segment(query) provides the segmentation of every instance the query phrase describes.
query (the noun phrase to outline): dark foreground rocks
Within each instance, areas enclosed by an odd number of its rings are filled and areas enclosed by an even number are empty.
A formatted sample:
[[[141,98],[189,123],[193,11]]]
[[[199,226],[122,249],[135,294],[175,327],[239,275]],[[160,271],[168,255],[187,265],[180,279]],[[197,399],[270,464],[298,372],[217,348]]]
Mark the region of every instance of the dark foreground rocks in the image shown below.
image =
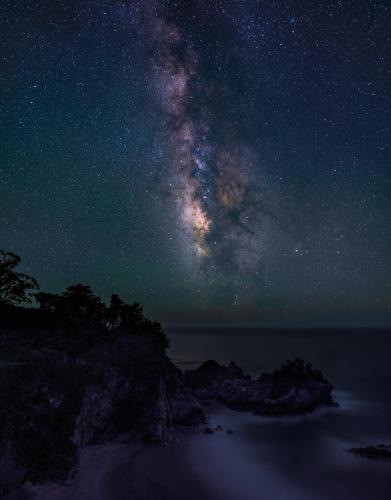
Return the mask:
[[[299,414],[310,412],[322,405],[335,405],[332,396],[333,386],[325,379],[320,371],[313,370],[310,364],[306,364],[301,360],[297,359],[293,361],[288,361],[282,368],[271,373],[263,373],[256,380],[245,374],[233,361],[227,366],[223,366],[212,360],[206,362],[196,369],[186,371],[184,376],[186,384],[191,388],[194,395],[199,399],[217,399],[233,409],[252,411],[257,414],[268,415]]]
[[[87,445],[111,441],[120,435],[128,435],[130,440],[142,440],[154,443],[167,441],[174,425],[200,425],[206,422],[202,406],[183,382],[181,372],[173,365],[164,352],[156,348],[147,337],[130,335],[111,338],[83,352],[72,353],[46,347],[15,353],[4,341],[0,361],[0,416],[2,424],[0,431],[0,499],[8,491],[27,481],[35,483],[66,481],[77,467],[80,448]],[[23,340],[19,338],[18,349]]]
[[[358,456],[370,459],[384,459],[391,460],[391,444],[385,445],[387,444],[379,444],[381,445],[353,448],[349,449],[348,451]]]
[[[208,399],[220,400],[231,408],[263,414],[297,414],[313,410],[321,404],[334,404],[331,395],[332,387],[321,374],[299,360],[287,363],[281,369],[254,379],[246,375],[234,362],[225,367],[213,361],[208,361],[195,370],[183,373],[173,364],[151,336],[140,334],[111,334],[101,333],[98,340],[95,332],[55,329],[31,332],[31,328],[15,331],[0,328],[0,463],[0,499],[9,491],[27,482],[38,483],[67,481],[77,469],[80,449],[84,446],[123,439],[162,443],[172,440],[172,432],[175,426],[189,426],[209,434],[224,430],[219,426],[213,429],[205,425],[204,402]]]

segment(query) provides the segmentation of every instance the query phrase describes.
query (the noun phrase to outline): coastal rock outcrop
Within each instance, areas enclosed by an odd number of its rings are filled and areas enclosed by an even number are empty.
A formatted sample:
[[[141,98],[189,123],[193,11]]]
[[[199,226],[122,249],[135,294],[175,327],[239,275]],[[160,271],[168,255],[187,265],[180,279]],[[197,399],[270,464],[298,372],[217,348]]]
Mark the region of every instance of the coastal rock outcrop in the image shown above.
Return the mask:
[[[203,407],[197,399],[193,395],[190,390],[183,385],[183,383],[179,383],[178,387],[171,397],[170,402],[172,423],[175,425],[182,425],[193,426],[205,423],[206,421]]]
[[[81,329],[75,331],[53,325],[53,329],[35,331],[33,337],[28,327],[0,332],[0,341],[3,347],[0,359],[0,419],[3,424],[0,430],[0,496],[26,482],[65,481],[77,466],[80,447],[120,439],[142,439],[149,442],[162,443],[172,440],[175,426],[200,427],[206,433],[223,430],[219,427],[208,427],[203,408],[208,399],[217,399],[232,408],[263,414],[294,414],[307,412],[322,404],[332,404],[332,387],[320,373],[301,361],[289,362],[279,370],[253,379],[232,361],[227,367],[213,361],[207,361],[198,368],[182,373],[170,360],[153,336],[103,332],[99,334]]]
[[[0,495],[24,482],[64,481],[77,464],[79,447],[109,441],[121,435],[156,443],[162,443],[169,439],[174,425],[197,425],[205,422],[203,407],[182,381],[182,374],[161,350],[157,350],[147,337],[128,336],[109,339],[89,350],[72,355],[52,348],[38,348],[18,354],[18,361],[0,361],[0,414],[3,424],[0,430]]]
[[[168,432],[171,426],[171,411],[167,393],[165,379],[162,377],[157,380],[156,384],[155,393],[149,406],[149,409],[146,420],[147,424],[146,433],[144,437],[147,441],[158,443],[162,443],[166,441],[168,436]]]
[[[86,386],[83,398],[81,402],[80,412],[75,423],[75,430],[72,440],[78,446],[82,446],[90,444],[96,441],[105,431],[109,429],[114,416],[119,402],[126,398],[128,394],[130,382],[115,369],[110,369],[103,375],[101,384],[89,385]]]
[[[362,447],[352,448],[348,450],[349,452],[362,457],[370,459],[384,459],[391,460],[391,444],[385,445],[387,444],[379,444],[381,445]]]
[[[297,359],[293,361],[288,361],[282,368],[271,373],[263,373],[258,379],[254,379],[244,373],[233,361],[227,366],[223,366],[212,360],[206,362],[196,369],[186,371],[184,377],[187,384],[192,390],[193,394],[201,400],[208,399],[217,399],[233,409],[242,410],[250,410],[257,414],[267,415],[300,414],[311,411],[322,405],[335,405],[332,396],[333,386],[325,379],[320,371],[313,370],[310,364],[306,364],[301,360]]]
[[[15,487],[19,485],[23,479],[27,471],[21,465],[17,463],[15,455],[10,441],[6,440],[2,445],[0,449],[0,491],[8,490]]]

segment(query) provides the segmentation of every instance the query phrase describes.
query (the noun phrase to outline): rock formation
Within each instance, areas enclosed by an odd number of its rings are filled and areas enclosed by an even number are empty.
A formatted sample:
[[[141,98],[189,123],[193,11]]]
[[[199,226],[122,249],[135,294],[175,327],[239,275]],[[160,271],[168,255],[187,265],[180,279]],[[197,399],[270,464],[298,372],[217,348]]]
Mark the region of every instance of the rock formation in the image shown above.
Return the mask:
[[[353,448],[349,449],[348,451],[358,456],[364,457],[370,459],[384,459],[391,460],[391,444],[385,445],[387,444],[379,444],[381,445],[363,447]]]
[[[0,361],[0,415],[4,424],[0,430],[0,495],[24,481],[40,482],[65,480],[77,464],[79,447],[107,441],[121,434],[128,434],[135,439],[142,439],[149,442],[160,443],[168,439],[174,425],[197,425],[206,422],[203,409],[199,402],[183,384],[182,375],[162,351],[156,350],[146,337],[127,337],[110,339],[86,352],[73,356],[54,349],[43,348],[28,352],[17,362]]]
[[[178,425],[197,426],[207,434],[215,431],[207,425],[202,403],[209,399],[217,399],[234,409],[251,411],[262,414],[297,414],[312,410],[321,404],[332,404],[332,387],[318,371],[298,360],[286,364],[279,370],[253,379],[232,361],[227,367],[209,360],[195,370],[189,370],[183,374],[156,345],[146,335],[103,335],[90,347],[86,341],[80,349],[78,338],[68,336],[76,334],[65,331],[42,334],[35,332],[36,338],[27,330],[22,334],[4,336],[2,355],[0,359],[0,417],[3,423],[0,433],[0,495],[26,481],[37,482],[66,480],[77,465],[79,447],[115,439],[120,435],[155,443],[162,443],[169,439],[173,428]],[[32,338],[34,343],[33,349],[29,344]]]
[[[321,372],[312,369],[311,365],[305,365],[302,360],[289,361],[280,369],[270,373],[261,374],[259,378],[253,379],[249,376],[244,374],[242,369],[232,362],[226,367],[211,360],[206,362],[196,369],[185,372],[184,377],[186,382],[198,399],[217,399],[233,409],[242,410],[250,410],[257,414],[271,415],[286,414],[302,414],[313,410],[322,405],[335,405],[332,396],[332,385],[325,380]]]

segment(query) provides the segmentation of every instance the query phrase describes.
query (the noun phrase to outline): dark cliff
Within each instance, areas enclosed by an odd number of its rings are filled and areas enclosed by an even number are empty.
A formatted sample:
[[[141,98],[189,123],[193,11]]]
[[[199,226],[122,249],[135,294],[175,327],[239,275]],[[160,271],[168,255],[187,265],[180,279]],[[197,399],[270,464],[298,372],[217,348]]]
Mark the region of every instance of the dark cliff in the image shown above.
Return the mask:
[[[131,333],[100,331],[69,327],[55,323],[53,318],[43,316],[38,310],[9,309],[0,319],[0,416],[2,424],[0,431],[0,494],[25,481],[40,482],[65,480],[77,465],[79,447],[112,439],[119,435],[127,435],[129,439],[142,439],[152,442],[163,442],[174,425],[194,425],[205,422],[202,406],[183,384],[181,374],[168,358],[154,336],[135,329]]]

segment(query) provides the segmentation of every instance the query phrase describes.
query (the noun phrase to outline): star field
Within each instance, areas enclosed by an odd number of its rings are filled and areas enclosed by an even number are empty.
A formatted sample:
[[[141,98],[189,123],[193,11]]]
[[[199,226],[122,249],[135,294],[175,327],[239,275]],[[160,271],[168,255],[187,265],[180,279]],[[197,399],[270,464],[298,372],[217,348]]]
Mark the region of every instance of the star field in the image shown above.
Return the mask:
[[[391,104],[390,4],[386,1],[177,1],[5,1],[1,3],[0,85],[2,145],[0,151],[0,248],[22,255],[23,270],[32,274],[45,290],[58,291],[75,282],[85,282],[106,299],[111,292],[144,304],[147,314],[165,322],[235,322],[266,325],[389,325],[391,321],[391,193],[390,150]]]

